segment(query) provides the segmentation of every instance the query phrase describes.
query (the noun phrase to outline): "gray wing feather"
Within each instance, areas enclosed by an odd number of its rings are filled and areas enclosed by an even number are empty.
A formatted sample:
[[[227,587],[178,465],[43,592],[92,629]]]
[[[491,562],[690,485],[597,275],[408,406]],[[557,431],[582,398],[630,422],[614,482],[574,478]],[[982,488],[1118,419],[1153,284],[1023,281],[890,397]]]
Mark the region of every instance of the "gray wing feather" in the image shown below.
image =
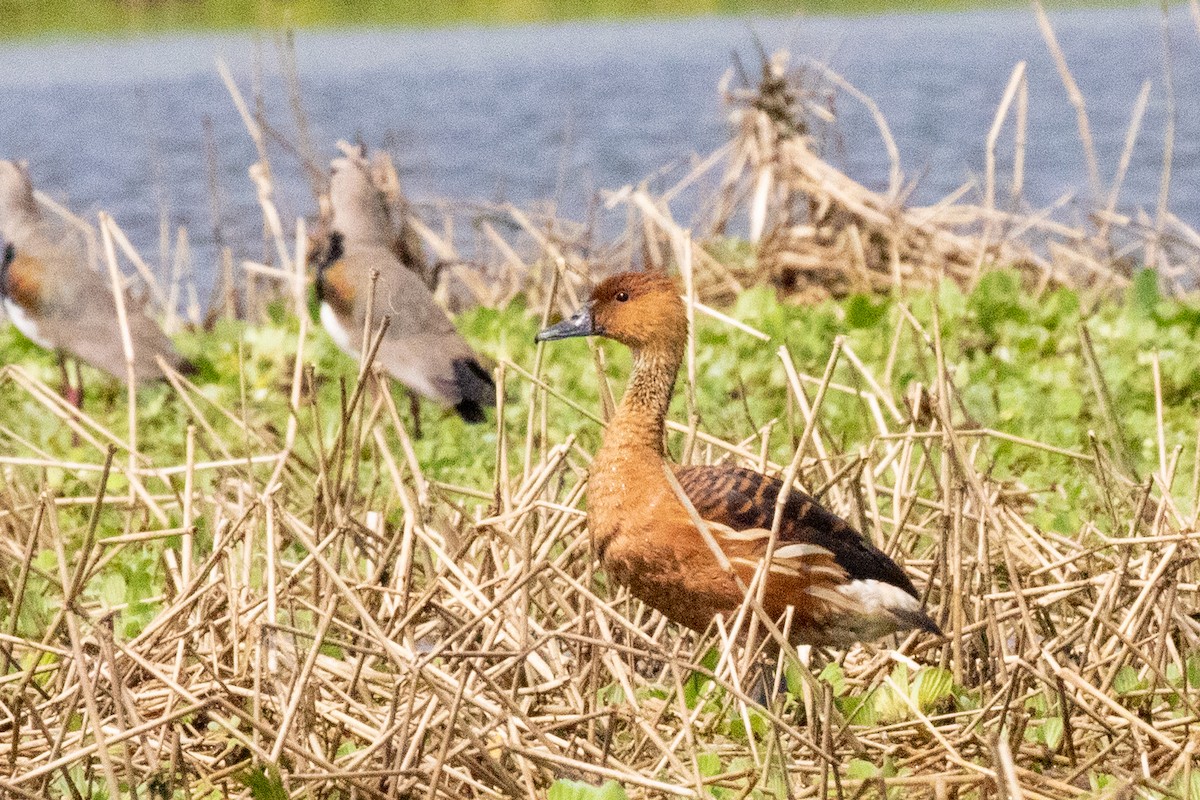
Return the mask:
[[[46,289],[43,309],[44,319],[39,326],[46,338],[57,346],[95,367],[122,379],[126,379],[126,363],[119,319],[110,284],[106,277],[88,268],[70,244],[61,248],[44,247],[39,256],[46,268]],[[159,354],[174,367],[179,368],[184,362],[157,323],[127,301],[126,313],[133,350],[135,379],[139,382],[163,377],[156,358]]]
[[[444,403],[456,404],[466,399],[453,363],[464,359],[475,360],[476,356],[424,282],[414,273],[404,267],[390,250],[376,247],[353,248],[343,259],[344,267],[353,274],[361,287],[355,303],[355,324],[360,331],[365,321],[369,279],[372,269],[379,271],[372,311],[371,328],[377,327],[384,316],[390,317],[389,327],[377,353],[376,362],[398,380],[426,396]]]

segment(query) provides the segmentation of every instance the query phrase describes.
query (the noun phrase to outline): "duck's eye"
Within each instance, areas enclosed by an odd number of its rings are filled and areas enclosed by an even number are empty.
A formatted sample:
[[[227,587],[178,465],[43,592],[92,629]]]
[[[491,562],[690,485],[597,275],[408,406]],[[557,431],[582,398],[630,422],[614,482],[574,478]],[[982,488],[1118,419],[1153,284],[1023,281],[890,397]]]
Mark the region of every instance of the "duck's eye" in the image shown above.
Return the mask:
[[[626,302],[629,298],[629,294],[625,291],[620,291],[615,295],[615,299],[619,302]]]

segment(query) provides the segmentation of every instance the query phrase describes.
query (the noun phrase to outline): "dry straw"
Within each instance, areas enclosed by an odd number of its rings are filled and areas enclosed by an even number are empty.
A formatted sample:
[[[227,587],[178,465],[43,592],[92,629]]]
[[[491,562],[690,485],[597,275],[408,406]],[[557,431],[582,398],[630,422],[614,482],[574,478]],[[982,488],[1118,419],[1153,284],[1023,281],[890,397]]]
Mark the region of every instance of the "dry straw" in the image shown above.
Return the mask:
[[[888,364],[916,351],[930,364],[929,389],[905,398],[840,340],[823,375],[806,375],[780,347],[800,443],[787,466],[767,458],[774,421],[743,442],[722,441],[699,424],[691,347],[686,378],[689,419],[669,424],[672,440],[694,462],[734,461],[794,478],[903,562],[949,636],[944,642],[921,636],[855,649],[840,660],[850,687],[895,690],[903,708],[886,722],[851,724],[836,711],[830,686],[805,670],[813,654],[797,654],[802,680],[796,707],[757,702],[759,661],[730,642],[786,638],[750,591],[744,612],[698,637],[677,629],[595,576],[582,506],[589,456],[573,440],[547,441],[547,413],[577,413],[581,426],[599,426],[607,411],[577,407],[541,378],[541,362],[499,365],[504,398],[529,402],[524,425],[499,429],[495,486],[455,487],[423,471],[391,395],[365,365],[347,394],[333,439],[317,425],[301,327],[285,431],[258,429],[178,375],[170,376],[175,398],[190,410],[185,463],[163,464],[140,448],[133,398],[128,431],[113,431],[67,404],[18,364],[0,367],[0,385],[27,396],[72,430],[82,454],[67,464],[0,420],[0,541],[9,614],[0,631],[0,790],[11,797],[37,797],[85,782],[128,796],[250,796],[245,770],[276,766],[290,797],[542,797],[553,779],[617,780],[635,797],[706,797],[716,785],[792,797],[877,797],[887,786],[929,797],[1059,798],[1086,795],[1091,772],[1116,774],[1119,797],[1145,796],[1191,780],[1200,698],[1167,678],[1200,643],[1191,599],[1199,585],[1192,497],[1160,432],[1158,470],[1138,484],[1121,453],[1069,451],[984,428],[965,419],[936,325],[924,327],[901,301]],[[958,195],[927,209],[905,206],[898,170],[886,193],[871,192],[818,157],[810,100],[776,60],[766,63],[760,87],[729,92],[740,117],[733,141],[664,195],[630,187],[608,198],[630,210],[629,236],[601,252],[613,268],[639,250],[649,262],[682,265],[690,314],[707,314],[740,335],[769,338],[711,308],[746,286],[764,283],[801,296],[975,279],[992,264],[1024,264],[1033,285],[1120,286],[1124,258],[1153,252],[1167,277],[1196,268],[1198,235],[1166,213],[1153,225],[1114,212],[1123,166],[1093,230],[1072,229],[1040,210],[1002,209],[994,179],[995,147],[1014,103],[1017,159],[1025,138],[1026,74],[1014,70],[990,135],[984,202],[971,206]],[[502,304],[521,291],[546,312],[577,302],[589,272],[584,227],[507,207],[516,228],[507,235],[484,222],[478,255],[462,259],[450,228],[414,223],[458,287],[482,303]],[[1063,472],[1089,476],[1102,490],[1122,534],[1042,531],[1030,523],[1022,492],[991,480],[984,453],[993,440],[1054,454]],[[135,639],[113,635],[122,608],[101,608],[80,592],[126,550],[177,537],[163,555],[171,580],[154,616]],[[264,129],[225,68],[220,70],[261,153],[252,171],[275,264],[246,266],[248,273],[273,279],[304,321],[304,225],[290,247],[275,207]],[[701,188],[712,169],[718,186],[702,236],[744,223],[757,236],[754,266],[719,264],[670,213],[670,198]],[[896,683],[896,667],[941,666],[978,697],[977,707],[921,708]],[[822,429],[823,398],[841,393],[858,397],[875,437],[860,451],[842,454]],[[33,576],[52,585],[53,623],[34,637],[17,635]],[[1062,727],[1055,749],[1025,739],[1033,700],[1048,703]],[[117,279],[116,244],[141,273],[143,265],[107,217],[100,230],[110,274]],[[51,466],[77,474],[91,496],[57,496],[42,481]],[[885,779],[849,773],[849,759],[893,763],[899,774]],[[685,684],[696,675],[711,677],[707,703],[685,704]],[[766,729],[750,739],[729,734],[729,719]],[[1142,681],[1131,695],[1113,687],[1127,667]],[[714,753],[733,768],[715,776],[700,766]],[[235,423],[243,441],[222,439],[216,419]],[[36,554],[56,551],[58,568],[46,570]],[[721,651],[715,667],[700,663],[713,645]],[[366,330],[366,353],[383,332]],[[106,489],[119,476],[129,492]]]

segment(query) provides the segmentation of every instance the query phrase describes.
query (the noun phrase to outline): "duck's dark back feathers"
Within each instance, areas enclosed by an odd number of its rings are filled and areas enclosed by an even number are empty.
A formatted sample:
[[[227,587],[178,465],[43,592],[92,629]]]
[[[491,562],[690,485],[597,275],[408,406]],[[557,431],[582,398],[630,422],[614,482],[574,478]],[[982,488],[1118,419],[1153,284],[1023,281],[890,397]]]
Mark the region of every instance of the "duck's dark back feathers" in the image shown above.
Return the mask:
[[[876,580],[896,586],[914,597],[919,597],[911,581],[900,567],[849,524],[826,509],[810,496],[793,488],[784,507],[779,534],[779,544],[807,542],[829,550],[850,580]],[[771,529],[774,518],[776,501],[783,486],[782,480],[747,469],[729,466],[680,466],[676,472],[680,485],[703,519],[726,525],[735,530]]]

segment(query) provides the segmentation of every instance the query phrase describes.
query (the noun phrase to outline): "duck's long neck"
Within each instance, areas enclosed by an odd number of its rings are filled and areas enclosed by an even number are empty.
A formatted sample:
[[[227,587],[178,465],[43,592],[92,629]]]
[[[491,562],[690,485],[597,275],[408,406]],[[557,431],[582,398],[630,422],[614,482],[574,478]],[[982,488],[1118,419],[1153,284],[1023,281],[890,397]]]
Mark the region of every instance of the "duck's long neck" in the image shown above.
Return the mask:
[[[607,429],[602,450],[611,452],[633,451],[646,456],[662,457],[666,415],[670,404],[677,373],[683,358],[685,343],[682,341],[649,346],[634,350],[634,365],[625,393],[617,410]]]

